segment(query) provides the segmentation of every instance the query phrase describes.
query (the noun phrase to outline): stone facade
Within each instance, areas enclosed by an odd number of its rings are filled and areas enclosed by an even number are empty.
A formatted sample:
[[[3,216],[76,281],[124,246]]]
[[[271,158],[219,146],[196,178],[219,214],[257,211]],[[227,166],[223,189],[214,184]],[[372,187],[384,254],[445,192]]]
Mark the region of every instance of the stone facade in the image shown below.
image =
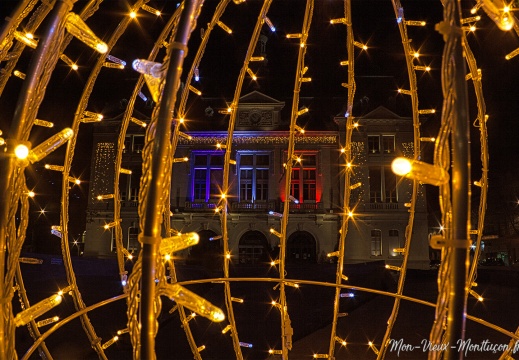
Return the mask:
[[[279,239],[270,233],[270,228],[279,229],[283,205],[287,198],[285,191],[285,164],[289,134],[287,130],[280,130],[280,112],[284,104],[257,91],[240,98],[231,156],[237,163],[231,170],[228,217],[229,248],[234,264],[251,265],[268,262],[277,256]],[[411,119],[402,118],[382,107],[357,120],[360,125],[353,135],[354,175],[351,183],[362,183],[352,193],[350,208],[354,209],[354,220],[350,221],[346,243],[345,261],[353,263],[382,260],[398,266],[403,256],[392,249],[404,246],[409,217],[407,204],[411,195],[411,182],[397,179],[386,170],[395,156],[412,154],[413,128]],[[326,254],[335,251],[338,245],[344,181],[343,177],[344,161],[341,150],[344,138],[345,118],[338,117],[336,131],[308,131],[296,137],[295,152],[304,159],[292,169],[291,195],[299,201],[291,201],[287,235],[287,262],[330,262]],[[175,255],[183,261],[202,264],[218,270],[222,257],[222,248],[220,216],[216,211],[222,175],[224,151],[215,146],[219,143],[225,145],[227,133],[215,131],[188,132],[192,139],[181,138],[174,158],[188,157],[189,161],[173,163],[171,193],[171,228],[180,232],[199,232],[200,244]],[[97,125],[94,137],[94,155],[87,221],[85,256],[113,257],[113,233],[102,226],[113,220],[113,201],[98,201],[96,197],[100,191],[113,191],[113,173],[117,135],[117,121]],[[132,175],[120,175],[119,189],[121,197],[121,223],[124,244],[130,252],[138,249],[138,191],[144,130],[132,126],[127,133],[123,155],[123,168],[132,169]],[[418,268],[429,267],[425,194],[421,190],[414,218],[410,266]]]

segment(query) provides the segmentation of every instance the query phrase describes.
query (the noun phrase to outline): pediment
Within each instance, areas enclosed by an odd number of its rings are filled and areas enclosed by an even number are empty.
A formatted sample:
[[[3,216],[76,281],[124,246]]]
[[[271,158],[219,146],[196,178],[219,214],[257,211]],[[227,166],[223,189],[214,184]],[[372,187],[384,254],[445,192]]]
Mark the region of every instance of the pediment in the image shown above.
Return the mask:
[[[402,117],[383,106],[380,106],[375,109],[362,117],[362,119],[368,119],[379,120],[383,119],[386,120],[390,120],[394,119],[395,120],[402,119]]]
[[[258,91],[254,91],[241,97],[238,104],[238,110],[236,128],[238,130],[273,130],[278,128],[280,120],[280,111],[284,108],[285,103],[270,97]]]
[[[251,105],[257,105],[262,104],[260,105],[266,106],[271,105],[269,106],[275,105],[283,107],[285,103],[277,100],[262,93],[258,91],[254,91],[240,97],[239,102],[239,107]]]

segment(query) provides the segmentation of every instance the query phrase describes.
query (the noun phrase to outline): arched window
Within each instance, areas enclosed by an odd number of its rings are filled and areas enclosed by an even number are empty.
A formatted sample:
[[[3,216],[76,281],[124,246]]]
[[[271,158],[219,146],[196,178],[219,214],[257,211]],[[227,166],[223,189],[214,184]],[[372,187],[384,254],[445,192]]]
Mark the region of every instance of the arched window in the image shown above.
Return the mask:
[[[258,231],[249,231],[242,236],[239,241],[239,264],[254,264],[262,262],[267,262],[268,260],[269,247],[267,239],[264,234]]]

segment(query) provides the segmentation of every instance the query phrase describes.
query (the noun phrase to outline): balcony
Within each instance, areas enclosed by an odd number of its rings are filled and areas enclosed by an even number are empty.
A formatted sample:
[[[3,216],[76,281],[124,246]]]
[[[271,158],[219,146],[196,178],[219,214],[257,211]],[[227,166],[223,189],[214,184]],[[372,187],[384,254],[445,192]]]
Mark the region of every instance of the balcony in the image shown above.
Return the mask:
[[[185,204],[185,211],[202,212],[214,212],[214,211],[217,207],[217,203],[215,202],[204,202],[186,201]]]
[[[283,203],[275,200],[269,200],[264,202],[238,201],[232,202],[229,204],[230,212],[238,213],[241,212],[252,212],[267,213],[270,211],[274,211],[278,212],[283,211]],[[290,202],[290,213],[305,213],[324,212],[323,205],[321,202],[299,203],[297,204]],[[186,201],[184,210],[188,212],[214,212],[217,206],[217,202],[202,202]]]
[[[289,208],[290,212],[295,213],[308,213],[319,212],[323,212],[323,204],[320,202],[311,202],[295,203],[291,202],[289,206]]]
[[[394,202],[385,203],[379,202],[375,202],[373,203],[369,203],[365,205],[365,210],[368,211],[380,211],[397,210],[401,210],[406,209],[403,203],[401,204]]]
[[[231,210],[234,212],[248,212],[248,211],[252,212],[256,211],[261,212],[267,212],[271,210],[275,210],[276,205],[276,201],[271,200],[264,202],[231,202]]]

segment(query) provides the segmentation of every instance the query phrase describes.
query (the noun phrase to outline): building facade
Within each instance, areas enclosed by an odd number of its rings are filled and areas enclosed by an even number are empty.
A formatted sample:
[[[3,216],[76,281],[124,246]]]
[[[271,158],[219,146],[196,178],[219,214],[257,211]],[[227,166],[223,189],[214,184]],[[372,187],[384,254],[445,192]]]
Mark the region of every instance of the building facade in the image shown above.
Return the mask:
[[[231,157],[237,163],[231,167],[228,200],[228,227],[229,247],[234,264],[251,265],[269,262],[278,257],[279,239],[269,231],[272,227],[278,231],[285,201],[290,198],[290,211],[287,232],[287,262],[319,262],[330,261],[326,254],[337,250],[342,209],[345,164],[341,149],[344,140],[345,118],[336,118],[337,130],[309,131],[295,137],[295,154],[303,159],[292,168],[290,194],[285,194],[285,169],[289,132],[283,129],[281,115],[284,103],[256,91],[242,97],[239,103]],[[392,174],[388,167],[395,156],[412,155],[412,119],[402,118],[382,107],[359,119],[353,140],[354,170],[352,183],[361,183],[352,193],[351,204],[355,214],[347,233],[345,262],[364,262],[381,260],[398,266],[403,256],[392,249],[403,247],[409,214],[406,204],[410,201],[411,183]],[[219,268],[222,259],[221,216],[216,210],[220,197],[223,174],[224,152],[218,145],[227,142],[227,131],[189,131],[190,138],[180,138],[175,158],[188,158],[187,162],[173,163],[171,193],[171,228],[180,232],[198,232],[201,243],[176,255],[184,261]],[[118,125],[98,124],[94,136],[94,148],[85,247],[85,256],[113,256],[114,244],[112,231],[102,227],[113,220],[113,202],[96,200],[97,195],[113,192],[114,164]],[[121,223],[125,245],[130,252],[138,250],[138,222],[137,209],[142,149],[144,142],[144,129],[135,127],[128,130],[123,155],[123,168],[133,170],[131,175],[120,176],[119,189],[121,200]],[[425,195],[422,192],[415,216],[410,266],[420,268],[429,267]]]

